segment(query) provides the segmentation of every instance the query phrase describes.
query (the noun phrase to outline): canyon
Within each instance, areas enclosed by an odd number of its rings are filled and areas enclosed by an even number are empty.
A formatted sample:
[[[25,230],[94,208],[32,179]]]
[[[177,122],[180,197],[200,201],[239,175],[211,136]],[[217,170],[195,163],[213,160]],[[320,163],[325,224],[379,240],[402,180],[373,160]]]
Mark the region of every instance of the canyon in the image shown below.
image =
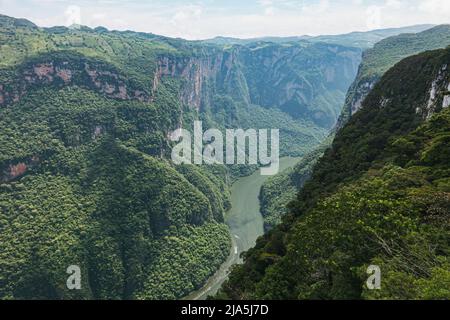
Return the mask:
[[[333,244],[334,230],[328,227],[353,220],[353,216],[334,220],[340,213],[327,201],[319,211],[330,213],[315,221],[316,215],[308,214],[308,223],[325,224],[330,233],[301,238],[317,231],[313,226],[291,236],[299,240],[285,247],[291,225],[299,229],[295,214],[313,209],[308,205],[323,193],[331,191],[350,172],[359,173],[368,170],[374,155],[384,155],[376,147],[391,141],[392,131],[381,132],[377,129],[395,120],[407,142],[389,146],[393,148],[405,147],[404,153],[412,159],[422,146],[415,142],[435,132],[430,129],[419,138],[407,135],[420,124],[437,121],[445,128],[444,107],[448,101],[448,72],[444,69],[440,77],[432,68],[446,59],[445,52],[416,58],[434,79],[422,79],[414,69],[416,64],[408,62],[387,73],[392,65],[386,64],[384,82],[381,72],[367,79],[364,67],[371,58],[377,59],[380,46],[364,51],[374,40],[402,33],[404,29],[312,39],[258,39],[250,41],[190,41],[128,31],[110,31],[104,28],[41,28],[27,21],[0,15],[0,263],[0,299],[120,299],[167,300],[185,297],[203,298],[214,293],[219,298],[278,298],[286,295],[290,298],[319,296],[330,271],[324,262],[319,272],[306,273],[318,278],[317,284],[287,278],[284,267],[293,261],[305,261],[288,250],[296,248],[305,253],[320,240]],[[318,171],[298,180],[289,190],[298,190],[311,177],[305,186],[304,199],[268,222],[263,220],[270,216],[260,205],[260,189],[269,180],[259,174],[257,166],[242,166],[173,164],[170,156],[176,144],[169,139],[173,130],[190,129],[199,120],[205,129],[280,129],[281,170],[289,167],[296,174],[297,163],[317,164]],[[338,122],[347,95],[352,110],[344,122],[350,121],[331,151],[323,151],[325,161],[310,156],[310,152],[327,144],[329,134]],[[435,153],[446,140],[432,136],[419,165],[440,167],[444,161]],[[67,267],[76,263],[83,275],[80,291],[64,287]],[[397,106],[403,105],[402,85],[420,102],[432,101],[430,107],[407,100],[408,107],[421,110],[412,114]],[[426,178],[437,183],[431,190],[440,204],[446,199],[436,189],[446,187],[445,176]],[[378,197],[376,181],[358,183]],[[338,266],[347,266],[346,253],[332,258]],[[352,287],[341,296],[361,296],[361,292]],[[343,274],[342,283],[357,283],[347,273]],[[271,188],[265,188],[264,204],[271,200]],[[408,160],[396,159],[409,173]],[[411,47],[424,36],[411,36]],[[277,197],[288,190],[280,183]],[[298,282],[301,292],[289,285]],[[353,104],[352,83],[357,92]],[[415,26],[415,32],[430,28]],[[402,169],[391,169],[402,177]],[[396,221],[409,222],[393,214]],[[422,180],[412,183],[421,187]],[[411,79],[404,74],[417,75]]]

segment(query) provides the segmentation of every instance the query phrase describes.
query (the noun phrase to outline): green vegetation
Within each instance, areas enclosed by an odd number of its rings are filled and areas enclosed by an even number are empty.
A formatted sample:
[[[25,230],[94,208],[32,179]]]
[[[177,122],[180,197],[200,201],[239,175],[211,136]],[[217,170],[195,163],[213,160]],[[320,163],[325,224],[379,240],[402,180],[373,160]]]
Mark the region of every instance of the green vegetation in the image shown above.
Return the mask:
[[[180,232],[172,232],[155,244],[155,261],[147,272],[143,288],[137,296],[138,299],[156,299],[163,300],[174,299],[185,296],[202,286],[205,279],[215,273],[222,263],[228,256],[230,252],[229,248],[222,245],[229,241],[228,229],[225,225],[213,224],[206,224],[198,228],[185,229]]]
[[[449,285],[450,201],[449,193],[450,169],[448,161],[450,122],[450,110],[440,108],[450,77],[446,67],[450,61],[450,49],[429,52],[406,59],[387,72],[365,101],[364,106],[337,135],[333,144],[316,166],[311,177],[290,207],[290,213],[284,217],[283,223],[259,240],[255,248],[244,254],[245,265],[235,267],[218,298],[255,299],[450,299]],[[380,265],[382,273],[382,290],[371,291],[363,287],[367,278],[366,269],[369,264]],[[429,92],[434,81],[439,93],[433,108],[428,109]],[[431,117],[430,110],[435,110]]]
[[[314,167],[329,144],[326,143],[306,155],[295,167],[288,169],[277,175],[268,179],[268,181],[264,183],[259,196],[261,208],[261,212],[264,218],[264,222],[265,230],[268,231],[280,224],[284,215],[288,213],[287,205],[294,200],[299,190],[310,177]]]
[[[339,130],[359,108],[366,97],[381,77],[393,66],[405,57],[427,50],[442,48],[450,44],[450,26],[442,25],[430,29],[426,26],[421,26],[403,31],[408,32],[415,32],[400,35],[392,34],[392,37],[387,38],[375,44],[373,48],[366,50],[363,55],[363,59],[357,76],[347,95],[345,104],[338,125]],[[294,182],[293,174],[304,176],[303,183],[308,178],[315,164],[321,156],[322,152],[314,152],[309,155],[304,164],[298,166],[289,173],[286,173],[267,182],[263,188],[261,195],[262,205],[262,211],[265,217],[268,229],[276,226],[287,211],[286,207],[289,202],[294,199],[297,191],[303,185]],[[387,33],[396,31],[392,30],[383,30],[366,33],[355,33],[347,35],[331,37],[323,36],[312,40],[323,39],[329,42],[345,40],[354,41],[367,41],[372,37],[386,37]],[[324,143],[322,150],[331,145],[331,139]],[[356,158],[354,162],[365,161]],[[353,141],[349,140],[347,143],[351,145]]]
[[[226,169],[175,168],[163,158],[171,153],[165,134],[178,126],[180,118],[192,113],[178,98],[181,80],[177,79],[161,79],[157,92],[152,92],[157,56],[163,53],[183,55],[184,48],[171,46],[168,40],[155,41],[144,35],[122,33],[98,32],[84,28],[80,30],[58,29],[38,29],[31,24],[2,16],[0,34],[1,77],[0,136],[0,183],[1,259],[0,298],[13,299],[41,298],[48,299],[92,298],[101,299],[160,298],[178,298],[201,286],[227,256],[230,246],[228,230],[223,224],[225,211],[230,206]],[[82,268],[83,290],[75,293],[68,290],[65,285],[67,266],[77,264]],[[174,288],[163,281],[156,286],[151,285],[156,272],[166,275],[162,280],[178,279]],[[184,268],[174,267],[176,251]],[[127,88],[127,95],[121,94],[120,87]],[[186,244],[175,247],[178,242]]]
[[[281,128],[281,155],[304,156],[321,143],[336,120],[346,92],[357,71],[361,50],[336,44],[308,42],[219,45],[173,39],[142,33],[109,31],[103,28],[38,28],[31,22],[0,16],[0,271],[0,299],[176,299],[200,288],[226,258],[230,250],[231,239],[224,221],[225,212],[230,208],[230,183],[239,176],[253,172],[251,167],[209,167],[175,166],[169,161],[171,146],[167,134],[181,126],[190,129],[194,120],[204,120],[205,128]],[[393,212],[384,241],[402,225],[405,242],[400,244],[422,255],[424,249],[419,244],[438,243],[436,252],[427,258],[421,273],[405,273],[395,256],[384,256],[381,250],[359,257],[361,265],[381,258],[392,279],[392,290],[385,296],[396,294],[395,285],[400,277],[412,277],[418,295],[432,297],[446,294],[438,282],[446,273],[445,246],[430,235],[446,235],[439,228],[446,224],[421,223],[419,208],[410,215],[409,196],[419,189],[418,200],[426,187],[444,206],[448,183],[442,150],[448,139],[425,130],[423,144],[406,135],[421,123],[421,115],[409,116],[393,112],[389,122],[375,114],[366,116],[375,119],[372,128],[362,114],[335,144],[336,151],[345,143],[356,156],[336,158],[328,151],[324,156],[341,171],[335,174],[321,161],[305,191],[309,201],[299,200],[294,207],[306,212],[304,216],[315,217],[315,203],[320,203],[328,214],[324,219],[312,219],[307,228],[315,238],[315,224],[340,222],[335,227],[346,231],[345,219],[336,219],[340,212],[321,196],[322,191],[352,208],[358,199],[346,199],[345,187],[337,187],[347,175],[368,204],[380,195],[387,212]],[[281,220],[278,208],[287,202],[310,174],[312,165],[306,157],[298,169],[272,182],[263,192],[269,227]],[[290,248],[283,242],[295,216],[287,215],[285,224],[268,234],[272,242],[262,251],[263,241],[247,255],[250,262],[254,253],[267,250],[257,257],[258,270],[286,265],[305,262],[296,256],[289,261]],[[275,280],[276,289],[271,289],[272,275],[282,277],[283,273],[270,271],[266,279],[244,279],[239,285],[246,286],[251,282],[259,297],[304,296],[319,296],[325,287],[321,284],[311,292],[283,287],[285,279]],[[374,177],[366,174],[377,156],[384,157],[384,146],[406,146],[405,154],[422,152],[421,162],[413,168],[388,147],[393,162],[377,168]],[[66,287],[66,268],[78,264],[82,271],[82,291],[69,291]],[[392,135],[377,133],[376,125],[387,131],[400,124],[401,132],[395,132],[395,138],[413,139],[405,144],[391,141]],[[435,75],[432,60],[437,58],[430,54],[430,61],[413,65],[424,75]],[[392,100],[392,105],[405,105],[412,110],[423,100],[418,93],[409,100]],[[426,85],[417,77],[403,82],[423,93],[432,79],[426,79]],[[374,218],[370,214],[357,231],[358,239],[364,237]],[[335,264],[347,266],[348,249],[355,243],[342,244],[343,258]],[[288,178],[293,185],[283,195],[274,189]],[[394,186],[405,178],[418,180],[399,191]],[[407,240],[414,231],[424,238],[418,244]],[[239,278],[235,274],[246,270],[246,266],[237,267],[228,288]],[[384,180],[395,173],[401,176],[392,186]],[[353,287],[332,297],[361,293]],[[384,186],[373,195],[365,193],[379,185]],[[334,235],[324,234],[323,239],[334,242]],[[400,92],[393,81],[385,86]],[[239,297],[251,295],[247,287]],[[358,212],[347,210],[351,220]],[[439,220],[442,210],[440,206],[435,208]],[[393,209],[397,202],[402,203],[398,212]],[[346,268],[338,276],[349,277]],[[433,171],[436,165],[442,166],[442,172]],[[280,196],[274,203],[270,195]],[[390,104],[385,110],[396,110]],[[358,121],[365,123],[362,131]],[[299,282],[288,280],[291,285]]]
[[[3,144],[1,148],[3,169],[7,170],[9,164],[20,160],[31,166],[25,177],[2,184],[0,195],[1,247],[1,265],[2,273],[0,292],[1,298],[97,298],[102,299],[179,297],[198,287],[212,274],[229,253],[230,241],[227,228],[220,224],[229,205],[229,196],[225,182],[225,170],[216,170],[216,176],[197,168],[176,170],[167,162],[159,158],[168,145],[160,135],[171,125],[170,115],[164,113],[164,108],[137,102],[117,102],[79,88],[69,87],[59,91],[44,89],[30,93],[20,103],[1,110]],[[72,264],[81,265],[84,274],[83,290],[75,295],[65,288],[65,269]],[[177,237],[190,245],[178,247],[180,256],[191,261],[184,270],[175,268],[162,257],[170,252],[171,241]],[[178,280],[176,289],[161,283],[158,288],[145,287],[148,277],[157,269],[169,279],[180,277],[180,273],[192,272],[192,277]],[[195,244],[197,249],[193,251],[190,246]]]
[[[350,117],[360,109],[362,103],[373,87],[388,70],[403,59],[410,56],[429,50],[444,48],[450,45],[450,25],[440,25],[422,32],[402,34],[385,39],[375,44],[373,48],[366,50],[363,54],[363,58],[356,78],[349,90],[347,94],[346,100],[338,126],[339,130],[350,118]]]
[[[281,128],[282,155],[303,155],[322,141],[329,126],[336,120],[337,110],[355,73],[360,50],[340,47],[333,51],[325,45],[257,46],[253,45],[224,47],[132,32],[110,32],[102,28],[95,29],[39,28],[27,21],[0,16],[0,258],[0,298],[11,299],[43,298],[54,299],[88,298],[105,299],[175,299],[199,288],[228,256],[231,240],[223,218],[230,205],[230,184],[239,176],[251,173],[255,167],[213,167],[173,166],[169,160],[172,145],[167,140],[167,134],[181,125],[190,129],[194,120],[202,119],[208,128]],[[82,268],[83,290],[75,293],[66,289],[66,268],[74,263]],[[286,96],[273,97],[271,85],[276,80]],[[307,88],[303,95],[292,96],[289,90],[300,86]],[[346,77],[331,77],[332,72],[340,74],[339,68],[346,68]],[[279,64],[282,68],[274,73],[273,64]],[[260,66],[280,54],[261,70]]]

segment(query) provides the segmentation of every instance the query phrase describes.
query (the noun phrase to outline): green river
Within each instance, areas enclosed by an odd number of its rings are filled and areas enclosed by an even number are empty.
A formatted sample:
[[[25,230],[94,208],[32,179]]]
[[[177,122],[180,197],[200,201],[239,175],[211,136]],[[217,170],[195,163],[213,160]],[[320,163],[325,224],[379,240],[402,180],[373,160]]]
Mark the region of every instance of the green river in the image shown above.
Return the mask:
[[[255,246],[258,237],[263,236],[263,218],[260,212],[259,194],[262,186],[269,177],[261,175],[259,170],[250,176],[241,178],[234,183],[231,190],[232,209],[227,214],[226,221],[230,229],[232,240],[232,246],[229,258],[227,260],[216,273],[215,275],[210,278],[203,288],[191,294],[184,299],[189,300],[199,300],[206,299],[207,296],[215,294],[227,278],[230,266],[237,263],[242,263],[242,259],[238,256],[242,253]],[[292,167],[300,161],[300,158],[292,158],[288,157],[280,159],[280,172],[288,168]]]

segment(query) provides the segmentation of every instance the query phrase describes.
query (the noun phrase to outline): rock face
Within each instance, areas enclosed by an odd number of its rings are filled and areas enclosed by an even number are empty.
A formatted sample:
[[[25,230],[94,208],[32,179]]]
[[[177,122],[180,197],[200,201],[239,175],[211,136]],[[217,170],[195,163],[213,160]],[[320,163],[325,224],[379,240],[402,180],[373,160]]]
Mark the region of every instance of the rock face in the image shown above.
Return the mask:
[[[360,50],[325,44],[317,44],[307,47],[275,47],[271,46],[246,52],[244,60],[245,74],[250,74],[248,84],[251,102],[266,107],[277,106],[283,111],[298,119],[306,119],[326,128],[331,127],[335,124],[340,108],[339,103],[356,75],[357,69],[360,62]]]
[[[46,54],[22,64],[19,68],[20,76],[1,84],[0,89],[0,106],[18,102],[31,88],[44,85],[58,87],[77,86],[95,90],[112,99],[152,102],[154,96],[165,79],[174,79],[181,80],[179,94],[180,102],[200,112],[210,108],[216,95],[227,96],[246,105],[253,104],[268,108],[277,108],[295,118],[313,122],[322,127],[329,128],[333,126],[337,119],[344,94],[355,77],[360,60],[361,50],[357,49],[325,44],[280,45],[263,43],[243,46],[202,48],[199,54],[180,55],[160,54],[155,60],[149,59],[146,64],[154,67],[153,83],[139,83],[128,78],[119,70],[106,62],[83,58],[75,53],[61,52]]]
[[[102,62],[83,58],[72,53],[56,53],[49,55],[45,55],[41,57],[23,64],[19,69],[20,76],[15,78],[9,82],[0,85],[0,106],[17,102],[33,87],[40,86],[53,86],[61,88],[68,85],[77,86],[92,89],[114,99],[125,100],[151,101],[151,95],[138,85],[128,79],[112,66]]]
[[[450,82],[447,88],[447,90],[444,95],[442,108],[448,108],[450,105]]]
[[[347,94],[346,101],[337,125],[336,130],[341,129],[351,117],[360,110],[365,99],[374,86],[389,69],[404,58],[417,54],[423,51],[444,48],[450,44],[450,25],[443,25],[415,34],[405,34],[385,39],[376,44],[372,49],[366,50],[363,54],[363,58],[356,77]],[[448,101],[445,97],[443,101]]]
[[[361,51],[357,49],[325,44],[291,45],[279,45],[264,43],[242,46],[237,46],[222,50],[213,49],[204,51],[200,57],[159,57],[153,83],[153,93],[157,90],[164,77],[177,77],[183,80],[180,96],[182,102],[198,110],[207,109],[215,95],[228,95],[236,101],[257,105],[267,108],[278,108],[296,118],[314,122],[320,126],[328,128],[334,125],[338,114],[342,97],[355,77],[360,60]]]
[[[350,91],[350,98],[349,102],[350,108],[350,114],[352,115],[359,111],[365,98],[373,88],[376,83],[380,80],[376,77],[373,78],[368,80],[361,83],[356,83],[354,88],[353,86],[351,90]]]
[[[449,106],[449,101],[448,88],[450,87],[449,80],[450,82],[449,75],[448,65],[444,64],[439,70],[437,76],[433,81],[430,88],[429,93],[429,98],[427,104],[422,108],[417,108],[416,112],[422,115],[426,119],[431,119],[432,115],[440,110]]]
[[[8,174],[6,178],[8,180],[12,180],[21,176],[27,171],[28,167],[26,163],[21,162],[16,165],[10,165],[9,167]]]
[[[21,177],[26,174],[29,170],[38,164],[40,160],[38,156],[34,156],[30,158],[25,160],[24,160],[7,164],[2,171],[0,169],[0,183],[9,182],[17,179]]]
[[[238,66],[238,61],[236,56],[236,52],[232,51],[210,50],[212,51],[206,51],[199,57],[181,57],[162,56],[158,58],[153,84],[152,91],[156,92],[164,77],[181,78],[183,82],[180,94],[180,98],[183,103],[199,111],[202,106],[208,105],[213,94],[217,91],[221,91],[221,88],[228,87],[235,78],[231,71]],[[246,97],[238,96],[236,97],[246,99]],[[208,84],[213,84],[213,86],[208,86]]]

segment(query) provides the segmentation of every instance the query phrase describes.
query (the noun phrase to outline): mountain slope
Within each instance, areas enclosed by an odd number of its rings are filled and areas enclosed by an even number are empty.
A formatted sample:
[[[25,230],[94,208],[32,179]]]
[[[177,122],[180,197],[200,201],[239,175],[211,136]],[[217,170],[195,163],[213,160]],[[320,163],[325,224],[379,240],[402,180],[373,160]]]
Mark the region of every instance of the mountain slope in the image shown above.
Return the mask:
[[[292,168],[284,171],[275,176],[268,179],[263,185],[259,196],[261,208],[261,213],[264,218],[264,227],[266,231],[271,230],[282,222],[282,218],[288,213],[288,204],[294,200],[298,192],[310,178],[314,167],[325,151],[331,143],[328,138],[324,143],[306,155]]]
[[[360,66],[357,77],[347,93],[346,100],[342,113],[338,123],[338,129],[342,127],[350,117],[360,109],[362,103],[367,95],[384,73],[401,60],[409,56],[428,50],[444,48],[450,44],[450,25],[441,25],[416,34],[403,34],[383,40],[378,43],[372,48],[364,52],[363,56],[363,60]]]
[[[176,168],[166,159],[170,153],[167,133],[178,127],[182,117],[193,117],[195,112],[181,103],[177,89],[181,80],[159,81],[157,90],[152,90],[157,50],[170,50],[169,46],[119,34],[98,34],[88,31],[52,30],[48,32],[26,26],[8,25],[0,34],[5,44],[1,48],[2,59],[0,120],[1,124],[0,193],[0,269],[0,297],[4,299],[173,299],[181,297],[200,287],[228,256],[231,243],[227,227],[223,224],[225,211],[230,207],[226,168]],[[67,277],[66,268],[75,264],[81,268],[83,290],[70,292],[65,285]]]
[[[156,35],[128,32],[112,32],[99,28],[94,30],[84,27],[78,29],[56,28],[40,29],[26,25],[18,27],[11,22],[12,18],[1,16],[0,21],[4,21],[0,41],[2,45],[0,52],[0,66],[13,78],[15,68],[22,67],[24,62],[30,58],[63,51],[69,51],[109,63],[135,84],[130,93],[121,83],[115,88],[104,87],[99,90],[115,90],[110,94],[118,97],[126,95],[150,101],[162,82],[173,79],[177,82],[178,98],[182,104],[198,111],[212,127],[248,127],[259,128],[267,125],[265,120],[267,115],[279,121],[276,127],[280,127],[282,140],[287,141],[282,148],[282,154],[301,155],[321,141],[337,120],[346,91],[355,77],[360,60],[361,50],[337,45],[302,43],[295,44],[251,43],[247,45],[219,46],[162,37]],[[21,91],[11,92],[11,88],[0,87],[0,105],[19,97]],[[286,123],[296,123],[286,130]],[[252,114],[248,113],[249,105],[253,107]]]
[[[450,77],[448,66],[450,62],[450,49],[426,52],[403,60],[386,73],[367,97],[360,112],[354,115],[343,129],[338,133],[331,149],[327,151],[314,170],[311,180],[307,182],[281,225],[259,240],[256,247],[245,254],[245,264],[234,269],[218,297],[241,299],[341,299],[345,298],[432,299],[448,299],[450,295],[449,287],[450,199],[450,170],[448,161],[450,121],[449,96]],[[379,265],[383,277],[381,290],[371,291],[364,288],[366,267],[371,264]]]
[[[149,298],[177,298],[200,286],[228,255],[230,243],[227,227],[222,224],[224,213],[229,204],[225,183],[225,172],[212,178],[207,172],[194,172],[190,175],[181,174],[159,155],[165,144],[159,131],[170,125],[170,118],[153,105],[130,101],[112,101],[90,91],[71,86],[60,90],[39,89],[28,92],[20,102],[1,109],[2,147],[0,198],[1,218],[1,264],[2,272],[0,295],[4,298],[65,298],[130,299],[142,294]],[[156,264],[172,250],[179,249],[177,242],[201,247],[199,251],[185,250],[186,256],[178,255],[158,269],[174,279],[184,274],[192,274],[191,278],[181,277],[176,288],[167,286],[158,290],[143,290]],[[83,290],[74,292],[65,288],[65,269],[72,264],[80,265],[83,276]],[[177,257],[183,267],[179,269],[173,267]],[[195,181],[201,178],[206,184],[197,186]]]
[[[405,34],[386,39],[380,43],[375,45],[375,47],[364,52],[362,64],[359,69],[359,73],[352,86],[347,93],[346,102],[337,126],[336,130],[341,128],[353,113],[358,109],[368,93],[381,76],[391,67],[403,57],[407,55],[441,47],[444,47],[450,43],[450,28],[446,25],[437,27],[418,34]],[[334,135],[331,135],[328,139],[323,141],[323,144],[305,157],[305,159],[289,172],[285,172],[278,177],[273,178],[264,185],[261,192],[261,200],[262,211],[265,218],[267,228],[272,228],[281,222],[281,217],[287,212],[286,208],[289,202],[295,199],[296,194],[303,184],[310,176],[315,163],[319,160],[322,155],[324,150],[330,147]],[[351,112],[351,108],[355,109]],[[366,79],[373,79],[369,81]],[[289,192],[282,192],[286,190]]]
[[[223,215],[230,207],[229,182],[253,169],[218,166],[174,166],[170,159],[172,143],[168,141],[168,134],[181,126],[192,131],[193,120],[203,120],[205,128],[282,128],[282,153],[302,155],[320,143],[336,120],[345,92],[356,74],[361,53],[359,49],[327,44],[259,45],[224,47],[131,32],[111,32],[103,28],[38,28],[31,22],[0,16],[0,270],[0,299],[174,299],[182,297],[201,287],[228,256],[231,240]],[[82,291],[71,291],[66,288],[67,268],[77,264],[82,270]]]

